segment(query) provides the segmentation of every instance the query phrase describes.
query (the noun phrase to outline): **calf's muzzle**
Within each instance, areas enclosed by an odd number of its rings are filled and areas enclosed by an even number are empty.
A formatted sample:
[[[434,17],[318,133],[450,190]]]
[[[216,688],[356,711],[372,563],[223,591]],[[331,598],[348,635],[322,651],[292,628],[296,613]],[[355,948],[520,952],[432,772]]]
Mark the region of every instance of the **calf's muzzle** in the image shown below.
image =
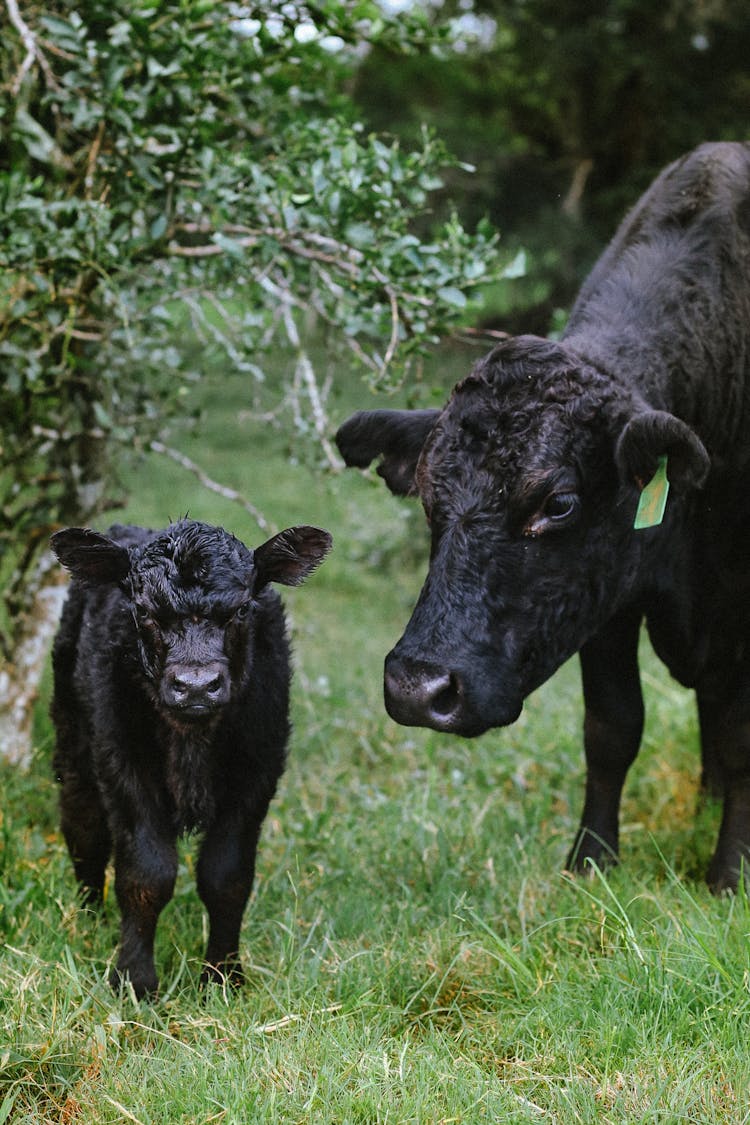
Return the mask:
[[[162,699],[169,709],[183,717],[196,718],[210,714],[227,703],[230,697],[230,682],[228,668],[223,664],[216,661],[203,664],[176,664],[169,667],[165,673],[162,684]]]

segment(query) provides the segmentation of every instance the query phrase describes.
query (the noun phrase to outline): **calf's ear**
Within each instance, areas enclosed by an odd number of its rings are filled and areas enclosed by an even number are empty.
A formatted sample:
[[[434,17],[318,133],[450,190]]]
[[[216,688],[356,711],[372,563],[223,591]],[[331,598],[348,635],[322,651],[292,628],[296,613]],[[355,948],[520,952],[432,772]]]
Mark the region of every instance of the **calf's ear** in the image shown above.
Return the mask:
[[[73,527],[61,530],[53,534],[50,541],[52,549],[58,559],[77,579],[93,584],[113,583],[122,580],[128,574],[130,567],[130,559],[128,550],[107,537],[89,529]]]
[[[322,561],[332,547],[332,537],[327,531],[311,526],[300,526],[287,529],[279,533],[254,550],[254,560],[256,571],[256,590],[271,582],[291,586],[299,586]]]
[[[342,424],[334,438],[347,466],[364,468],[377,458],[381,458],[376,471],[395,495],[407,495],[414,492],[414,476],[417,462],[427,437],[433,428],[441,411],[436,409],[410,411],[382,410],[358,412]]]
[[[667,479],[677,489],[699,488],[704,484],[710,468],[710,458],[702,442],[690,427],[674,415],[661,411],[648,411],[634,416],[627,422],[620,435],[615,448],[615,461],[622,480],[636,483],[642,488],[653,478],[662,455],[667,457]]]

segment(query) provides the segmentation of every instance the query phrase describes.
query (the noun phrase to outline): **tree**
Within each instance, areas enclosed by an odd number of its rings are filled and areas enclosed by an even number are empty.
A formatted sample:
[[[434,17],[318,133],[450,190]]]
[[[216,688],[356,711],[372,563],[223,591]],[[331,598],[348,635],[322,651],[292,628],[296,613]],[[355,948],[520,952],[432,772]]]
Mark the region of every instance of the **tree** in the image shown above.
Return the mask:
[[[568,0],[444,0],[439,19],[453,15],[463,51],[447,51],[427,42],[405,60],[396,59],[385,42],[373,51],[357,74],[355,95],[373,128],[386,127],[407,138],[426,122],[440,122],[441,134],[460,159],[477,167],[477,175],[461,180],[463,221],[486,213],[510,241],[519,240],[531,253],[526,290],[537,294],[541,277],[554,301],[568,305],[587,268],[623,213],[663,165],[704,140],[746,139],[750,82],[747,60],[750,49],[750,7],[742,0]],[[529,315],[518,319],[529,328]]]
[[[44,550],[50,530],[59,524],[89,522],[109,504],[118,449],[133,445],[170,452],[160,435],[166,417],[179,408],[187,361],[174,342],[174,319],[186,318],[209,347],[224,349],[234,366],[257,378],[267,350],[282,336],[294,349],[313,429],[331,457],[321,393],[305,344],[304,327],[311,313],[338,333],[376,383],[387,380],[464,314],[467,292],[499,269],[494,237],[487,227],[471,236],[453,215],[422,240],[411,230],[449,160],[440,143],[426,132],[408,149],[363,130],[342,90],[363,46],[384,42],[401,51],[436,35],[418,10],[389,22],[369,0],[234,5],[218,0],[51,0],[2,0],[7,16],[0,75],[0,418],[0,578],[5,588],[0,637],[4,667],[0,681],[0,746],[14,756],[23,752],[40,653],[40,623],[54,616],[42,601],[55,573]]]

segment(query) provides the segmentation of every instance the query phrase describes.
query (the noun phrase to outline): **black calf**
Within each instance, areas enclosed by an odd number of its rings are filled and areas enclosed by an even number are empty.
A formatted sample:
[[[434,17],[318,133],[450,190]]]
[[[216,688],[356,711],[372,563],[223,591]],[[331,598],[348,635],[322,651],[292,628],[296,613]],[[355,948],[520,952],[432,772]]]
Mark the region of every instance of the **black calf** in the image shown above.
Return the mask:
[[[299,585],[322,560],[332,544],[328,533],[312,527],[289,528],[252,551],[222,529],[186,520],[158,532],[115,526],[107,536],[76,527],[60,531],[52,537],[53,551],[74,576],[53,651],[54,691],[52,714],[57,733],[55,768],[60,786],[61,823],[85,902],[101,901],[107,862],[114,852],[115,890],[121,914],[121,942],[112,986],[127,976],[139,997],[157,988],[153,949],[157,917],[172,895],[177,871],[176,839],[181,832],[197,830],[203,835],[197,869],[197,887],[210,919],[203,979],[243,979],[238,954],[240,924],[253,881],[256,850],[261,826],[283,769],[288,736],[289,650],[281,601],[269,583]]]

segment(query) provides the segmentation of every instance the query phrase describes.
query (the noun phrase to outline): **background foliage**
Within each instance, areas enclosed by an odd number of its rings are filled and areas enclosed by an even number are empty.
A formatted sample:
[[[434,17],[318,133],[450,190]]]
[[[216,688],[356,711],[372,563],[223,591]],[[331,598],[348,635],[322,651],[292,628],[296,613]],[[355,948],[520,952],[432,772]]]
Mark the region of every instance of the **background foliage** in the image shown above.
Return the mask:
[[[448,159],[441,144],[426,131],[409,149],[364,130],[343,90],[361,49],[381,40],[397,52],[438,36],[419,12],[389,22],[368,2],[242,6],[198,0],[176,0],[160,5],[64,0],[42,5],[5,0],[7,18],[0,75],[0,362],[0,415],[4,421],[0,468],[0,574],[6,577],[4,655],[13,656],[37,548],[55,524],[89,521],[112,501],[112,469],[123,447],[149,447],[170,412],[185,412],[189,386],[213,351],[255,383],[263,380],[264,356],[284,338],[297,349],[298,378],[290,425],[317,434],[328,454],[323,393],[305,350],[305,329],[314,315],[377,381],[384,380],[462,316],[470,290],[498,269],[494,238],[487,227],[470,236],[454,215],[423,239],[411,231]],[[174,324],[196,332],[206,348],[197,364],[179,345]]]

